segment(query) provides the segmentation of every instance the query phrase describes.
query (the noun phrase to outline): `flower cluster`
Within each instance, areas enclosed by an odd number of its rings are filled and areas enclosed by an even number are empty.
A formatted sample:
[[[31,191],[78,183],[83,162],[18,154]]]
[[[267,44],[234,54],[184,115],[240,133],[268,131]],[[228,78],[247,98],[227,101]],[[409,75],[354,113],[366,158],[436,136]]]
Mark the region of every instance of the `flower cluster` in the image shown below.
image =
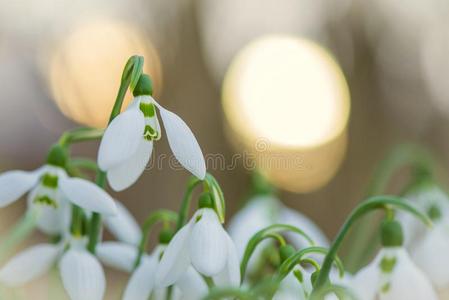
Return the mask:
[[[8,171],[0,175],[0,207],[5,207],[27,194],[27,212],[0,248],[0,255],[6,255],[35,228],[49,237],[49,242],[35,245],[15,255],[0,267],[0,284],[13,288],[24,285],[57,267],[66,293],[73,300],[100,300],[106,297],[106,280],[103,265],[128,273],[129,280],[121,296],[123,300],[266,299],[286,300],[293,299],[359,299],[363,300],[388,299],[439,299],[442,292],[449,287],[449,262],[445,256],[449,249],[449,199],[431,175],[431,168],[421,162],[408,161],[417,170],[402,197],[381,195],[383,186],[357,206],[348,217],[332,243],[309,217],[283,205],[270,185],[256,176],[251,197],[225,228],[225,198],[217,180],[207,170],[201,149],[193,133],[180,117],[163,107],[152,98],[152,85],[150,77],[142,72],[143,58],[133,55],[125,66],[118,95],[106,130],[80,128],[64,133],[59,141],[51,147],[44,165],[33,171]],[[123,191],[139,179],[150,159],[154,144],[165,132],[172,152],[182,166],[192,174],[178,212],[162,209],[151,211],[141,227],[123,203],[111,197],[106,191],[106,182],[114,191]],[[374,221],[362,222],[380,230],[380,249],[376,255],[371,251],[378,248],[354,237],[344,261],[355,264],[354,270],[345,269],[338,251],[354,224],[374,210],[384,211],[385,217],[379,225]],[[72,158],[71,145],[88,140],[100,140],[97,161]],[[147,249],[150,234],[156,224],[160,225],[158,241],[151,251]],[[135,97],[126,109],[122,109],[123,98],[128,88]],[[189,218],[196,188],[202,188],[197,197],[197,207]],[[116,240],[102,240],[103,227],[112,233]],[[373,240],[371,232],[358,227],[363,235]],[[387,182],[390,175],[380,171],[382,182]],[[95,171],[95,182],[86,171]],[[159,114],[164,128],[159,124]],[[372,257],[372,262],[362,267]]]

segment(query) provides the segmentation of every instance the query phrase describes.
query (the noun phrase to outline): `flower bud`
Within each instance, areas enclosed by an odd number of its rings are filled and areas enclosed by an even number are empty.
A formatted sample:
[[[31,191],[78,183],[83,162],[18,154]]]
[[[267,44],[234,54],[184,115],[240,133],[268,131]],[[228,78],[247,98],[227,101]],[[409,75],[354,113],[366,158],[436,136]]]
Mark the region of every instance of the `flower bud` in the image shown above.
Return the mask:
[[[146,74],[142,74],[139,79],[135,88],[133,91],[133,96],[137,97],[138,96],[147,95],[151,96],[153,93],[153,84],[151,78]]]
[[[293,246],[289,245],[284,245],[280,247],[279,251],[281,262],[283,262],[295,253],[295,250]]]
[[[397,221],[395,220],[384,220],[381,225],[381,241],[383,246],[386,247],[395,247],[402,246],[404,238],[401,224]]]
[[[167,244],[170,242],[174,234],[173,230],[169,229],[163,229],[159,234],[159,243],[162,244],[166,245]]]
[[[206,192],[200,195],[198,202],[198,207],[201,208],[213,208],[213,201],[210,193]]]
[[[68,159],[68,153],[67,149],[62,146],[58,144],[54,144],[50,149],[50,150],[47,157],[47,163],[51,165],[57,166],[63,168],[65,167]]]

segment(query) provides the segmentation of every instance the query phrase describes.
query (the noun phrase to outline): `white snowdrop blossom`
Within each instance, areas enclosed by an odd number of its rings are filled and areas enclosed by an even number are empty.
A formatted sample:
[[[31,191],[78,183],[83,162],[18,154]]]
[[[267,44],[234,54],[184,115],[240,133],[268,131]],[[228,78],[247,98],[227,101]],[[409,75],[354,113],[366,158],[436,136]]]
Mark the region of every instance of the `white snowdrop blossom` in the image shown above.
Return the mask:
[[[97,258],[88,252],[85,247],[86,239],[72,237],[68,243],[52,244],[40,244],[29,248],[18,254],[6,263],[0,270],[0,283],[14,287],[23,285],[45,274],[58,262],[61,277],[64,287],[71,300],[101,300],[104,296],[106,285],[104,271]],[[64,250],[68,244],[69,248],[65,253]]]
[[[113,200],[107,193],[91,182],[80,178],[73,178],[69,177],[63,168],[53,165],[48,164],[34,171],[20,171],[18,170],[8,171],[0,175],[0,207],[4,207],[17,200],[28,192],[28,209],[32,211],[36,218],[38,228],[48,234],[59,234],[64,232],[69,225],[71,208],[70,203],[75,204],[87,210],[100,213],[106,215],[114,215],[116,212],[116,206]]]
[[[99,148],[98,163],[100,169],[106,172],[109,184],[116,191],[124,190],[130,186],[140,177],[149,161],[153,147],[153,142],[159,140],[162,134],[155,107],[157,107],[162,118],[170,147],[174,155],[183,167],[200,179],[204,179],[206,172],[205,161],[199,145],[191,130],[181,118],[172,112],[167,110],[160,105],[150,95],[136,96],[126,110],[120,114],[110,123],[105,132]]]
[[[140,264],[133,273],[124,292],[123,300],[144,300],[148,299],[161,300],[166,299],[167,288],[157,288],[155,285],[156,270],[165,247],[164,245],[158,245],[153,251],[151,255],[145,255],[143,256]],[[208,291],[207,284],[198,272],[193,267],[189,266],[173,287],[172,299],[195,300],[200,299],[206,295]]]
[[[116,214],[112,216],[106,216],[104,220],[105,226],[117,239],[118,241],[126,243],[131,245],[138,246],[141,240],[142,236],[142,232],[140,227],[133,215],[129,211],[120,201],[115,201],[117,209]]]
[[[395,300],[399,299],[416,300],[434,300],[438,299],[431,283],[422,271],[413,263],[406,250],[402,247],[386,247],[381,249],[375,259],[368,265],[360,270],[353,278],[351,285],[357,297],[363,300],[373,300],[377,299],[384,300]]]
[[[411,257],[418,266],[428,277],[438,289],[444,289],[449,288],[449,262],[447,258],[449,251],[449,225],[447,220],[438,223],[416,243],[416,246],[411,249]]]
[[[160,288],[169,286],[178,282],[187,269],[191,266],[202,275],[213,278],[215,284],[219,286],[239,286],[240,282],[240,278],[239,261],[236,248],[233,242],[227,233],[223,228],[214,210],[210,208],[202,208],[197,211],[189,222],[177,232],[164,251],[162,258],[156,270],[155,285]]]

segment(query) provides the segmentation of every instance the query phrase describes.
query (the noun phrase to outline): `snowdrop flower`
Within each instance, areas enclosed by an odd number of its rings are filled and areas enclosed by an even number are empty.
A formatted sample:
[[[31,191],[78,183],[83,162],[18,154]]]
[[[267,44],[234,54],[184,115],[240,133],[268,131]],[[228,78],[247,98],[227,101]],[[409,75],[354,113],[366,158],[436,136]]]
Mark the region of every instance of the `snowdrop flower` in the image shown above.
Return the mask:
[[[438,299],[430,281],[425,275],[414,263],[403,246],[403,235],[401,225],[396,221],[388,221],[382,224],[382,248],[372,263],[360,270],[354,277],[351,285],[355,293],[360,299],[373,300],[377,299],[384,300],[394,300],[398,299],[419,300],[424,299],[429,300]]]
[[[197,211],[189,222],[177,232],[166,248],[156,271],[155,285],[158,287],[166,287],[178,282],[190,265],[201,274],[205,276],[212,277],[216,285],[221,286],[239,286],[240,280],[239,260],[234,243],[222,226],[215,211],[211,208],[207,207],[202,207]]]
[[[114,201],[117,208],[116,214],[112,216],[108,216],[104,219],[105,227],[116,237],[118,241],[126,243],[130,245],[138,246],[140,242],[142,237],[142,233],[141,229],[139,225],[132,214],[128,210],[120,201]]]
[[[166,299],[167,288],[157,288],[155,285],[156,270],[161,256],[165,249],[165,245],[160,245],[156,247],[151,255],[144,255],[141,262],[132,275],[125,290],[123,297],[123,300],[145,300],[150,298],[156,300]],[[174,287],[172,299],[195,300],[200,299],[206,295],[208,291],[207,285],[201,275],[192,267],[190,265],[177,281]]]
[[[101,213],[107,215],[113,215],[116,211],[116,207],[111,197],[96,185],[86,180],[79,178],[70,178],[63,168],[66,160],[60,159],[61,155],[56,154],[61,151],[60,146],[55,146],[50,152],[47,164],[36,170],[32,171],[8,171],[0,175],[0,207],[6,206],[22,197],[25,193],[29,192],[28,197],[28,209],[32,211],[36,217],[37,227],[44,232],[48,234],[54,234],[63,233],[69,225],[70,219],[70,202],[90,211]]]
[[[429,278],[436,287],[436,288],[441,289],[449,288],[449,262],[447,258],[449,251],[449,225],[447,221],[437,223],[427,234],[426,233],[411,251],[412,258],[418,266]]]
[[[416,187],[405,196],[406,200],[423,212],[425,212],[436,224],[438,221],[437,219],[449,218],[449,196],[439,187],[433,183],[426,183]],[[403,212],[398,212],[397,218],[403,226],[404,232],[405,244],[408,249],[413,249],[428,231],[426,227],[418,220],[411,215]]]
[[[98,156],[98,164],[101,170],[105,171],[110,185],[116,191],[124,190],[133,184],[143,172],[151,156],[154,141],[159,140],[162,134],[157,115],[156,106],[162,118],[170,147],[174,155],[183,167],[200,179],[204,179],[206,172],[205,163],[202,152],[195,137],[190,129],[181,118],[172,112],[167,110],[157,103],[151,96],[151,89],[146,89],[144,84],[149,84],[150,80],[147,75],[142,75],[134,92],[135,97],[126,110],[120,114],[110,123],[105,132],[100,145]]]
[[[19,286],[27,283],[45,274],[58,262],[61,278],[65,289],[71,300],[99,300],[103,299],[106,285],[104,271],[96,257],[89,253],[85,248],[86,240],[78,238],[72,238],[69,243],[70,249],[63,253],[66,243],[62,243],[58,245],[52,244],[40,244],[27,249],[12,258],[4,267],[0,269],[0,282],[9,286]]]
[[[315,223],[302,214],[292,209],[285,207],[274,195],[258,195],[251,199],[230,221],[228,227],[229,234],[237,247],[238,254],[240,259],[242,258],[247,244],[253,235],[260,230],[276,223],[288,224],[302,229],[315,241],[318,246],[328,247],[329,243],[327,238],[320,228],[314,224]],[[296,234],[287,233],[287,237],[295,247],[299,249],[308,246],[308,242],[301,236]],[[249,270],[253,269],[255,263],[265,247],[257,247],[255,253],[249,263]],[[271,243],[268,240],[263,242],[265,245]]]

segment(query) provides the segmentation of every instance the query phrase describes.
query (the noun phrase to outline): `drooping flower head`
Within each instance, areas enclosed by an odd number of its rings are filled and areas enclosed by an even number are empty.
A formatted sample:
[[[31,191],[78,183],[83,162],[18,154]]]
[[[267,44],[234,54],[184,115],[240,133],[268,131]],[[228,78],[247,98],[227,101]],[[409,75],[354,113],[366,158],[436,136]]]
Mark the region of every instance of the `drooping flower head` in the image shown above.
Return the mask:
[[[170,147],[174,155],[183,167],[200,179],[204,179],[206,172],[204,157],[196,139],[191,130],[181,118],[172,112],[165,109],[151,97],[152,91],[151,79],[143,73],[133,93],[135,97],[126,110],[120,114],[110,123],[105,132],[100,145],[98,156],[98,164],[101,170],[107,172],[108,181],[113,189],[119,191],[128,188],[140,177],[148,163],[153,149],[153,143],[161,138],[162,133],[157,114],[157,108],[162,118]]]

